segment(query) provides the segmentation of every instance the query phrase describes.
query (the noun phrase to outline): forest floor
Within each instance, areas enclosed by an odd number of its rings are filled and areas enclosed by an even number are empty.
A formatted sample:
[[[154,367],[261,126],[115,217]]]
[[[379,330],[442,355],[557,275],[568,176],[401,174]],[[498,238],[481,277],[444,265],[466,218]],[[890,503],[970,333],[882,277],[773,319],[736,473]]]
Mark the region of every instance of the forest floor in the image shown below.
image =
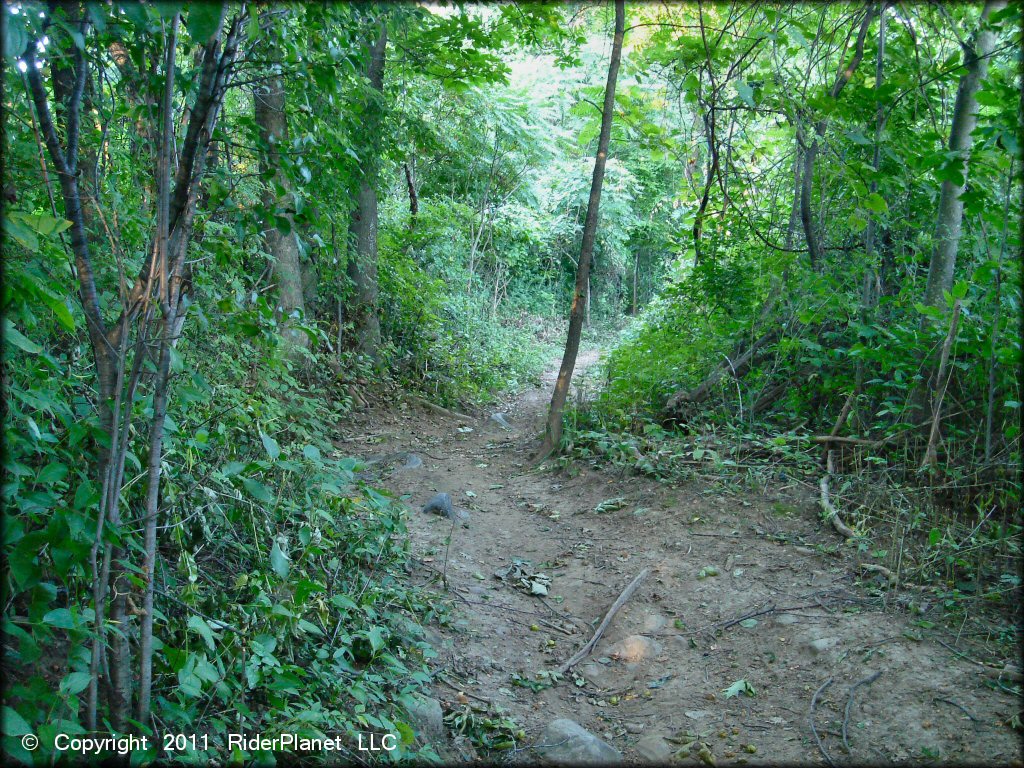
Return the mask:
[[[570,718],[618,750],[626,761],[823,764],[826,751],[836,765],[917,762],[1021,764],[1021,742],[1007,721],[1020,712],[1020,699],[995,685],[980,665],[955,654],[956,632],[946,632],[921,594],[890,594],[860,582],[850,548],[836,548],[837,534],[821,521],[815,497],[807,488],[781,483],[760,493],[731,490],[709,479],[674,484],[577,462],[566,468],[531,468],[555,375],[554,368],[536,386],[498,405],[511,430],[484,416],[468,424],[412,403],[368,409],[349,422],[338,448],[366,459],[412,451],[423,461],[378,465],[380,483],[408,504],[412,578],[452,603],[449,623],[429,628],[428,639],[436,649],[434,693],[446,711],[474,715],[478,730],[506,715],[525,731],[510,760],[536,762],[546,725],[557,718]],[[621,591],[646,567],[651,573],[617,614],[591,654],[554,685],[549,674],[584,645]],[[446,492],[471,515],[466,526],[419,510],[436,492]],[[466,738],[456,738],[440,750],[449,760],[474,759]],[[517,588],[517,576],[542,585],[550,577],[546,597]],[[598,359],[594,351],[580,355],[577,379]],[[926,612],[915,616],[900,608],[915,598]],[[830,557],[818,545],[840,550]]]

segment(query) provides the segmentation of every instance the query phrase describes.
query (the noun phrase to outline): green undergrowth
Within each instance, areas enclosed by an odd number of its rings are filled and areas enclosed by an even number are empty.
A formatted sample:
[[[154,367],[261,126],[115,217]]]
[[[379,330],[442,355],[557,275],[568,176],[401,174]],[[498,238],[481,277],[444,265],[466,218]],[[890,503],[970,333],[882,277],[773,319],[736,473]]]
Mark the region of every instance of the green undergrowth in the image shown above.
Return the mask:
[[[274,759],[269,752],[228,750],[227,733],[337,737],[355,753],[359,733],[398,733],[403,740],[389,758],[432,759],[434,749],[416,744],[404,711],[427,682],[426,659],[433,653],[422,640],[421,626],[445,610],[405,579],[407,540],[403,507],[384,492],[357,480],[358,461],[337,452],[328,437],[351,404],[315,354],[290,361],[280,352],[272,311],[257,304],[209,315],[189,327],[176,356],[165,447],[159,558],[156,577],[154,717],[160,732],[200,735],[160,758],[224,762]],[[4,557],[8,567],[4,592],[5,752],[40,765],[53,759],[56,734],[82,734],[92,637],[89,551],[96,532],[97,490],[88,458],[99,430],[79,383],[87,365],[66,343],[37,326],[34,335],[46,345],[7,335],[4,513]],[[145,440],[138,436],[129,453],[122,526],[107,530],[108,539],[132,551],[140,547]],[[132,617],[127,626],[106,628],[135,638],[143,582],[139,572],[127,572]],[[30,730],[40,737],[39,750],[27,754],[17,737]],[[8,306],[28,328],[27,308],[8,296]],[[347,377],[360,374],[357,360],[344,364]],[[152,405],[141,397],[135,408],[142,413]],[[244,326],[243,340],[224,341]],[[153,750],[132,756],[134,760],[156,757]]]
[[[898,457],[863,450],[846,454],[830,481],[830,501],[856,534],[847,541],[835,534],[835,546],[822,549],[824,555],[843,546],[856,551],[859,562],[882,565],[894,574],[899,585],[912,585],[909,599],[890,602],[888,580],[868,575],[861,581],[865,589],[914,616],[914,626],[927,630],[940,624],[956,631],[982,655],[999,660],[1012,657],[1018,638],[1022,529],[1018,514],[1001,509],[993,492],[975,499],[967,511],[949,502],[941,487],[908,483],[903,472],[890,469]],[[594,403],[568,411],[561,464],[570,473],[576,461],[619,468],[674,485],[700,483],[728,495],[769,495],[783,487],[795,489],[818,507],[821,527],[831,535],[833,530],[819,504],[819,479],[824,475],[822,446],[805,433],[783,432],[766,424],[751,425],[718,422],[679,428],[648,419],[615,424]],[[791,517],[797,510],[782,502],[772,508],[779,516]],[[792,534],[782,534],[782,543],[810,543]]]

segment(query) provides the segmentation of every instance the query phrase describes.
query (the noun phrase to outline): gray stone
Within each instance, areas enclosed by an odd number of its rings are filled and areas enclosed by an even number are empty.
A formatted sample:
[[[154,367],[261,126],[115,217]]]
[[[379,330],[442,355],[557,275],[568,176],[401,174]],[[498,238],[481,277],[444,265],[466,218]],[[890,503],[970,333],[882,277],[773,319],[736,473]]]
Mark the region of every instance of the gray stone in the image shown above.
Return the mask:
[[[550,763],[572,764],[619,763],[623,759],[619,752],[597,736],[591,733],[572,720],[561,718],[550,722],[541,738],[541,746],[538,751],[541,758]]]
[[[398,469],[405,470],[417,469],[423,466],[423,462],[421,457],[414,453],[408,453],[404,465]]]
[[[452,499],[448,493],[438,493],[427,502],[422,509],[422,513],[434,513],[467,526],[470,519],[470,512],[462,508],[457,508],[453,506]]]
[[[444,738],[445,730],[443,719],[443,712],[439,701],[430,697],[415,698],[413,705],[409,707],[408,712],[410,724],[421,741],[428,742],[438,741]]]
[[[608,689],[613,687],[616,679],[605,667],[599,664],[591,663],[586,663],[577,668],[578,673],[582,674],[585,679],[591,684],[601,689]]]
[[[627,663],[633,663],[650,660],[662,652],[662,646],[656,641],[642,635],[631,635],[603,650],[603,654]]]
[[[442,492],[435,495],[426,503],[422,509],[422,513],[435,513],[450,518],[455,513],[450,495]]]
[[[644,617],[643,624],[643,631],[647,633],[655,633],[667,626],[668,620],[665,616],[655,613],[649,613]]]
[[[787,613],[783,613],[774,617],[774,623],[779,626],[785,626],[794,624],[798,622],[798,617]]]
[[[656,734],[650,734],[639,739],[634,748],[640,758],[648,762],[662,763],[668,760],[672,756],[674,751],[670,744],[661,736]]]
[[[509,431],[512,429],[506,420],[504,413],[496,412],[490,416],[490,420],[493,421],[507,431]]]
[[[840,643],[840,639],[835,637],[830,637],[828,638],[822,638],[813,640],[807,643],[807,647],[814,655],[819,655],[831,649]]]

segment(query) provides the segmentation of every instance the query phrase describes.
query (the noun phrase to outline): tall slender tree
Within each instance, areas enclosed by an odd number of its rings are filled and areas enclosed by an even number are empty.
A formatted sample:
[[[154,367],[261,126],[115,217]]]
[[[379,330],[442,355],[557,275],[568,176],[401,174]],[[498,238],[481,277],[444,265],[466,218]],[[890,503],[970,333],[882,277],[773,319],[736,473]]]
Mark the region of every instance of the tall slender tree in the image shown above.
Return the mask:
[[[284,338],[292,348],[308,346],[308,336],[288,320],[294,313],[305,313],[302,271],[298,240],[294,228],[291,182],[282,167],[283,153],[287,153],[288,133],[285,84],[279,64],[269,64],[267,76],[254,89],[254,110],[261,146],[260,165],[265,181],[263,203],[265,211],[264,236],[267,248],[274,263],[279,306],[284,317]],[[287,12],[286,7],[279,10],[265,10],[260,13],[259,24],[264,37],[272,47],[279,33],[280,15]]]
[[[356,196],[356,203],[350,226],[350,253],[346,272],[354,287],[348,314],[355,326],[356,347],[359,352],[377,360],[381,341],[380,322],[377,310],[378,282],[377,278],[378,264],[378,203],[376,187],[380,158],[372,153],[379,150],[368,145],[361,166],[361,175]],[[366,76],[371,89],[382,94],[386,50],[388,37],[386,19],[382,17],[379,21],[379,31],[374,42],[367,46]],[[372,137],[379,131],[381,120],[381,107],[372,97],[367,99],[364,124],[367,135]]]
[[[614,111],[616,86],[624,35],[624,0],[616,0],[614,33],[603,104],[601,126],[588,206],[584,224],[580,255],[577,265],[574,295],[572,303],[565,350],[550,405],[545,436],[535,461],[542,461],[560,446],[563,427],[563,413],[578,353],[589,285],[590,269],[596,236],[600,202]]]
[[[964,203],[961,197],[967,185],[969,160],[972,146],[972,134],[977,124],[977,93],[988,70],[988,60],[994,48],[996,36],[986,23],[992,14],[1006,6],[1006,0],[988,0],[983,9],[973,39],[963,46],[965,71],[960,78],[953,112],[949,143],[949,151],[955,154],[956,179],[947,175],[942,183],[934,236],[935,244],[932,254],[924,297],[925,304],[945,310],[943,292],[951,290],[959,242],[961,236]]]

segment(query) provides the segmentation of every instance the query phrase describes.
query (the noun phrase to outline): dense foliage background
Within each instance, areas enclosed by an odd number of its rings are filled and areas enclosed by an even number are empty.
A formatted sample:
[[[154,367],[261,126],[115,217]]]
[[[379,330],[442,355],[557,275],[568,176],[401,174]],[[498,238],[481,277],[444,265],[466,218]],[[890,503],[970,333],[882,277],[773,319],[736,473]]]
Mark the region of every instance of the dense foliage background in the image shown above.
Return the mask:
[[[347,414],[397,387],[468,409],[533,380],[556,352],[572,292],[600,117],[612,12],[604,5],[142,4],[5,4],[4,9],[4,592],[5,750],[28,760],[15,737],[37,730],[47,761],[54,735],[98,728],[354,734],[365,727],[409,733],[399,757],[422,751],[402,718],[426,678],[419,626],[435,609],[400,577],[404,551],[402,507],[365,484],[329,438]],[[1009,605],[1020,581],[1020,6],[989,4],[631,4],[587,306],[588,338],[611,347],[597,399],[569,414],[565,455],[616,461],[679,483],[700,467],[755,485],[783,471],[814,487],[824,472],[859,544],[904,580],[945,583],[950,613]],[[976,127],[957,122],[961,93],[975,99]],[[949,276],[928,282],[953,240]],[[151,679],[152,709],[136,688]]]

